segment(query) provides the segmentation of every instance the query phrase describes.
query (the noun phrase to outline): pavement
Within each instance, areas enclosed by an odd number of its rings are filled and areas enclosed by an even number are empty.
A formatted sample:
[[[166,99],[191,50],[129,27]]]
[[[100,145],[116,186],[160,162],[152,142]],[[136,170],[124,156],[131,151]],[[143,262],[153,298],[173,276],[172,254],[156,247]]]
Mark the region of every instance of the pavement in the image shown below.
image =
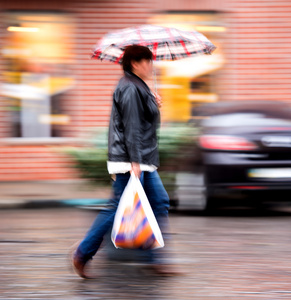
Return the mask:
[[[291,299],[290,277],[291,273],[291,234],[290,230],[291,210],[267,210],[260,212],[253,210],[222,210],[211,216],[197,215],[190,212],[171,214],[169,220],[171,238],[166,240],[165,250],[170,256],[170,262],[182,272],[181,276],[163,277],[147,270],[143,264],[131,256],[131,261],[126,260],[124,249],[115,249],[110,239],[110,231],[108,238],[88,266],[88,274],[95,278],[88,280],[81,279],[69,268],[68,253],[72,246],[83,237],[96,217],[96,211],[71,208],[38,209],[0,210],[0,269],[1,273],[0,288],[0,299],[55,300],[88,300],[99,299],[160,300],[275,300]]]
[[[32,181],[19,181],[15,182],[7,181],[0,181],[0,209],[35,208],[73,207],[77,207],[88,208],[97,210],[103,208],[111,197],[111,186],[94,185],[87,180],[81,179],[75,179],[73,180],[54,180]],[[202,177],[196,174],[182,173],[178,173],[176,181],[177,187],[175,193],[169,195],[171,199],[170,205],[175,208],[177,198],[178,200],[179,209],[194,210],[200,210],[205,206],[202,185]]]
[[[0,182],[0,209],[32,208],[75,207],[77,206],[88,207],[88,206],[98,208],[103,207],[107,202],[111,194],[111,186],[95,186],[83,180],[60,180],[58,181],[36,181],[14,182]]]

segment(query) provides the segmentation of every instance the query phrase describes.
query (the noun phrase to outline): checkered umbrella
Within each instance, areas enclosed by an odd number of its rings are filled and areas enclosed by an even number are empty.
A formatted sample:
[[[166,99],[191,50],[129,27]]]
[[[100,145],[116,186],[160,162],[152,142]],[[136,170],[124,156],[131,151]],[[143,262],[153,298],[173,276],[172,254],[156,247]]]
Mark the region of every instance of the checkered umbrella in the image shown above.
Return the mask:
[[[154,60],[174,60],[181,59],[185,57],[194,56],[200,54],[211,54],[216,48],[204,35],[196,31],[182,31],[177,29],[158,26],[146,25],[142,26],[124,29],[105,35],[93,50],[92,58],[109,61],[117,63],[121,63],[124,51],[127,46],[135,44],[146,46],[152,51]]]

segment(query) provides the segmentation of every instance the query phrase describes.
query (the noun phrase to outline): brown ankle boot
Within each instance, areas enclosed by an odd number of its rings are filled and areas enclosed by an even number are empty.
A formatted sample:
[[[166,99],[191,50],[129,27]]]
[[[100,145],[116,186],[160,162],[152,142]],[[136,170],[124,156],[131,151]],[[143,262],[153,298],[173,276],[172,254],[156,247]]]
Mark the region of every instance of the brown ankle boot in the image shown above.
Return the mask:
[[[85,264],[82,260],[81,261],[77,255],[74,255],[72,260],[72,264],[75,271],[80,277],[87,279],[89,279],[89,278],[86,274],[84,270],[85,268],[86,262]]]

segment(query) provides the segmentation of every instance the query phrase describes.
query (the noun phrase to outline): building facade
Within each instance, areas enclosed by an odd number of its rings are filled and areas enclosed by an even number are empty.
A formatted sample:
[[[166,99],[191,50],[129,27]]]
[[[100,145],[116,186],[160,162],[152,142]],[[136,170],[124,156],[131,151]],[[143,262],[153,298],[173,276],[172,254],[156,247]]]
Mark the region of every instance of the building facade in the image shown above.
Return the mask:
[[[107,62],[90,59],[91,49],[101,37],[110,31],[143,24],[158,24],[199,30],[212,40],[218,47],[213,56],[191,61],[191,67],[186,68],[182,61],[157,65],[158,79],[158,88],[164,99],[165,104],[162,113],[164,122],[187,122],[196,106],[204,102],[250,100],[273,100],[290,101],[291,91],[291,64],[290,60],[291,44],[291,1],[247,0],[208,0],[204,1],[192,0],[145,1],[137,0],[83,0],[38,2],[34,0],[6,2],[0,0],[1,5],[0,14],[0,77],[1,81],[0,104],[0,181],[67,179],[77,178],[78,174],[70,167],[71,160],[60,150],[67,146],[82,145],[82,139],[97,127],[106,127],[109,120],[113,90],[122,73],[120,66]]]

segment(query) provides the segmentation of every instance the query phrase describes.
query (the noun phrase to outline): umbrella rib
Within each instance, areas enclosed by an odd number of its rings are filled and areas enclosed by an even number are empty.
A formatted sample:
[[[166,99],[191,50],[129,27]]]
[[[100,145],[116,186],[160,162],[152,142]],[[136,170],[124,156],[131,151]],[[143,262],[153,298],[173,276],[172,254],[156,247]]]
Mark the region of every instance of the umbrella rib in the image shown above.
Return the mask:
[[[201,45],[205,47],[205,51],[204,48],[202,51],[205,53],[209,54],[208,48],[207,44],[200,40],[198,36],[199,35],[194,35],[193,31],[192,34],[199,42],[200,44]]]
[[[191,55],[188,50],[183,40],[180,40],[180,44],[182,45],[184,50],[188,57],[189,56]]]
[[[136,26],[137,32],[142,42],[141,44],[144,42],[146,44],[143,37],[142,38],[141,30],[137,27]]]
[[[174,56],[171,51],[170,48],[169,44],[170,43],[166,42],[167,45],[171,56],[171,59],[174,60]]]
[[[104,56],[106,55],[106,51],[110,48],[114,46],[114,44],[110,44],[110,45],[106,47],[100,55],[100,60],[102,61]]]
[[[154,60],[156,60],[157,53],[158,43],[154,43],[152,51]]]

